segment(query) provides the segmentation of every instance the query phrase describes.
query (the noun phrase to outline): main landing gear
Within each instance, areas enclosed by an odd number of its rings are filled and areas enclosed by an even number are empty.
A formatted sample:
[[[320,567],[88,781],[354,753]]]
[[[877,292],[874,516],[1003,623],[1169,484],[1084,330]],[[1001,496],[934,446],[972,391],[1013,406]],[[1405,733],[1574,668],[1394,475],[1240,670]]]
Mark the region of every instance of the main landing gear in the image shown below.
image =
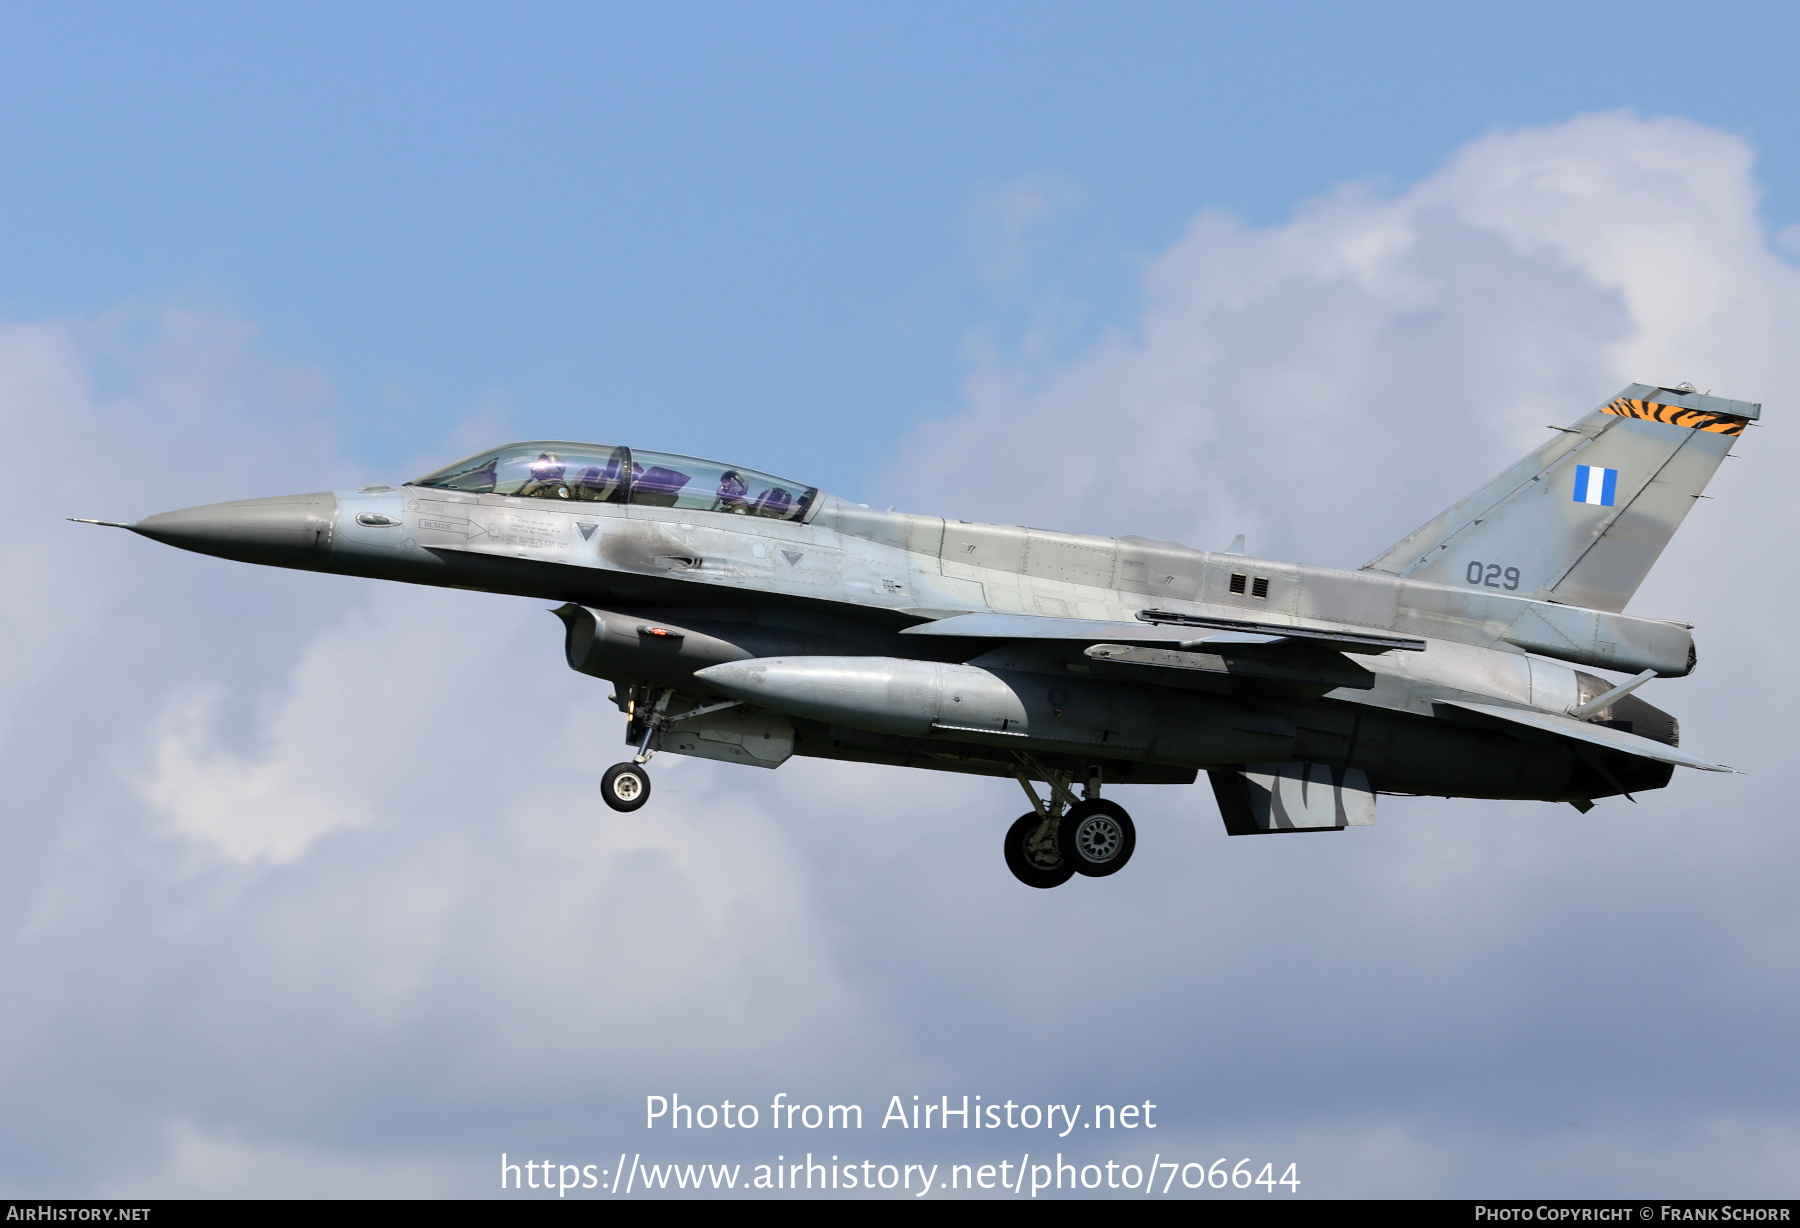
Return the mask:
[[[1032,800],[1034,811],[1020,817],[1007,831],[1004,848],[1006,863],[1016,878],[1030,887],[1047,889],[1061,885],[1076,873],[1095,878],[1110,875],[1125,867],[1135,848],[1135,826],[1126,811],[1116,803],[1100,799],[1100,773],[1095,769],[1082,783],[1083,798],[1077,799],[1070,790],[1073,773],[1049,771],[1032,756],[1020,752],[1015,776]],[[1031,780],[1044,779],[1052,793],[1049,799],[1040,799]]]
[[[1047,889],[1061,885],[1075,873],[1074,866],[1061,855],[1057,837],[1059,820],[1046,818],[1034,812],[1021,816],[1009,829],[1005,838],[1005,859],[1008,867],[1017,879],[1028,886]]]

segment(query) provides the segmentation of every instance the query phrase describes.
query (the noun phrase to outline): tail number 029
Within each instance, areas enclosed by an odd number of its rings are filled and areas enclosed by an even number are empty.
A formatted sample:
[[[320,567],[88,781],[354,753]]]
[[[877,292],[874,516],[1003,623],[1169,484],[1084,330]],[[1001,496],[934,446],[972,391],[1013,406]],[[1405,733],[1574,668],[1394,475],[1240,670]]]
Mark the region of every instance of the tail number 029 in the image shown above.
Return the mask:
[[[1494,563],[1470,562],[1467,567],[1465,578],[1468,584],[1511,591],[1518,589],[1520,579],[1520,573],[1517,567],[1504,567],[1500,564]]]

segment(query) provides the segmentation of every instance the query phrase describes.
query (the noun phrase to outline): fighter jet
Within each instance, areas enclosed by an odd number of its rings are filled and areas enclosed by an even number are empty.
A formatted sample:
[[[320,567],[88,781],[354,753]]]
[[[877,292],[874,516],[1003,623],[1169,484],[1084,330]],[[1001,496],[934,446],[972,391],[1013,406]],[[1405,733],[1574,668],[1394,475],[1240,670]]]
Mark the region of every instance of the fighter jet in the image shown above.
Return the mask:
[[[211,504],[117,525],[167,545],[238,561],[555,601],[568,667],[609,683],[632,755],[604,772],[599,789],[608,807],[629,813],[650,799],[649,760],[660,751],[771,769],[796,755],[1015,778],[1031,803],[1004,834],[1005,863],[1021,882],[1041,889],[1122,870],[1136,847],[1135,823],[1104,787],[1191,784],[1204,771],[1230,836],[1333,831],[1372,823],[1378,794],[1538,800],[1589,810],[1597,799],[1666,787],[1676,767],[1731,771],[1680,748],[1677,719],[1633,694],[1650,679],[1687,676],[1697,664],[1690,624],[1621,612],[1760,404],[1635,383],[1356,571],[1307,566],[1202,550],[1136,537],[1112,539],[874,509],[746,467],[623,446],[540,440],[493,447],[402,485]]]

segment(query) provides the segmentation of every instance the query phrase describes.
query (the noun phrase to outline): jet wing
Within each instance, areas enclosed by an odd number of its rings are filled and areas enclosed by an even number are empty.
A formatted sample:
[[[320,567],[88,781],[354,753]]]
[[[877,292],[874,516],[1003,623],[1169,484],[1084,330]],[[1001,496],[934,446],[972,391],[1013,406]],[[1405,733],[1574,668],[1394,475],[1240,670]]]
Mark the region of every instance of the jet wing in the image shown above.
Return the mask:
[[[1446,706],[1458,708],[1492,719],[1583,742],[1606,749],[1675,765],[1716,772],[1736,772],[1733,768],[1712,763],[1673,747],[1623,731],[1552,713],[1465,701],[1440,701]]]
[[[901,634],[989,639],[1037,639],[1116,644],[1142,644],[1204,648],[1219,652],[1280,645],[1302,646],[1330,651],[1376,654],[1394,650],[1423,651],[1426,645],[1421,639],[1354,629],[1320,628],[1145,610],[1136,622],[990,613],[968,613],[908,627]],[[1219,634],[1196,637],[1196,629]]]

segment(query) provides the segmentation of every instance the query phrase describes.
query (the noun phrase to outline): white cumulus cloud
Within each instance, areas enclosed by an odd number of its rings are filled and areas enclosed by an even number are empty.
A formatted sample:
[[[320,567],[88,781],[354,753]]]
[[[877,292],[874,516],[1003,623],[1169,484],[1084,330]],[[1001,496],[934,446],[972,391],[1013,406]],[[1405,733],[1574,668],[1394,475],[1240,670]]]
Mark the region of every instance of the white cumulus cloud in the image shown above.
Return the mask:
[[[1731,396],[1777,403],[1796,375],[1786,339],[1800,320],[1800,274],[1776,254],[1758,218],[1752,152],[1743,140],[1687,121],[1610,112],[1539,129],[1495,133],[1464,146],[1438,173],[1396,194],[1353,183],[1302,206],[1288,223],[1257,229],[1222,211],[1201,212],[1178,241],[1146,266],[1141,314],[1059,364],[989,357],[969,377],[966,408],[918,430],[897,461],[888,485],[919,510],[1077,530],[1166,536],[1216,550],[1247,529],[1252,552],[1356,567],[1542,439],[1545,424],[1565,424],[1629,382],[1693,382]]]
[[[1031,893],[1003,870],[998,836],[1024,806],[1014,783],[797,759],[773,773],[659,756],[651,806],[621,817],[598,804],[598,773],[626,753],[605,685],[565,669],[556,621],[532,602],[243,567],[57,518],[126,518],[202,501],[343,486],[329,379],[266,353],[240,317],[181,305],[0,327],[0,425],[32,461],[19,478],[32,530],[0,538],[0,1013],[0,1186],[23,1193],[458,1193],[489,1188],[500,1150],[614,1159],[652,1091],[700,1100],[857,1099],[876,1116],[891,1095],[971,1094],[1040,1102],[1157,1101],[1171,1140],[1298,1161],[1307,1193],[1464,1194],[1536,1189],[1534,1172],[1590,1193],[1673,1171],[1690,1194],[1775,1188],[1793,1156],[1800,1071],[1788,1055],[1800,946],[1785,771],[1798,666],[1781,635],[1796,595],[1783,561],[1795,523],[1791,413],[1798,275],[1760,227],[1752,152],[1741,139],[1684,121],[1609,114],[1475,139],[1420,183],[1393,191],[1348,184],[1266,228],[1207,211],[1146,267],[1140,312],[1083,349],[984,346],[963,408],[913,434],[891,478],[909,509],[1070,529],[1165,536],[1215,548],[1247,530],[1253,552],[1355,566],[1629,380],[1682,380],[1767,403],[1769,427],[1750,432],[1633,607],[1700,623],[1701,671],[1647,693],[1680,714],[1688,743],[1746,768],[1596,809],[1386,798],[1373,829],[1269,843],[1225,838],[1206,787],[1121,790],[1140,823],[1140,856],[1123,876]],[[998,214],[1006,261],[989,272],[1020,294],[1023,232],[1079,194],[1052,178]]]

